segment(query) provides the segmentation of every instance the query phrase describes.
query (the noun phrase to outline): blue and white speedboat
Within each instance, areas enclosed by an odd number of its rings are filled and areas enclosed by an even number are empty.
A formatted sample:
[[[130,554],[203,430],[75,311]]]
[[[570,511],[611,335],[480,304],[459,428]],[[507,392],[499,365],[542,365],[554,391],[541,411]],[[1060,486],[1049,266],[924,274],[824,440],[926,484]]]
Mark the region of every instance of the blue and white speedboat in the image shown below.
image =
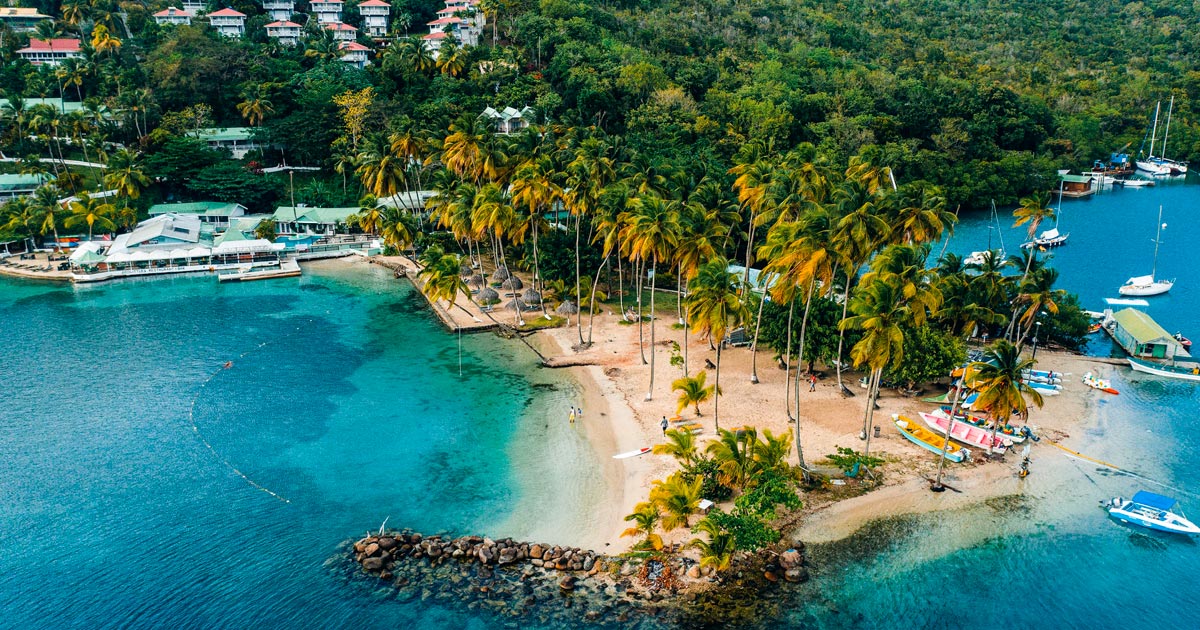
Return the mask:
[[[1181,514],[1171,511],[1177,504],[1176,499],[1144,491],[1138,491],[1130,501],[1117,496],[1104,504],[1111,518],[1121,522],[1163,532],[1176,533],[1193,536],[1200,534],[1200,528]]]

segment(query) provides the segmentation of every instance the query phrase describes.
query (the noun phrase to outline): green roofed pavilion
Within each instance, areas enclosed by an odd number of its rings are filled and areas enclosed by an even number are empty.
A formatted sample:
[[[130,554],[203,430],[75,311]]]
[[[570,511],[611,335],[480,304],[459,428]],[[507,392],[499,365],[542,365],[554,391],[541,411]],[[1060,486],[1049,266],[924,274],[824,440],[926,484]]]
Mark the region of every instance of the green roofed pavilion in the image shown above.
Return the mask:
[[[1138,357],[1168,359],[1188,356],[1181,343],[1144,312],[1131,308],[1126,308],[1112,315],[1113,328],[1112,333],[1114,339],[1130,354]]]

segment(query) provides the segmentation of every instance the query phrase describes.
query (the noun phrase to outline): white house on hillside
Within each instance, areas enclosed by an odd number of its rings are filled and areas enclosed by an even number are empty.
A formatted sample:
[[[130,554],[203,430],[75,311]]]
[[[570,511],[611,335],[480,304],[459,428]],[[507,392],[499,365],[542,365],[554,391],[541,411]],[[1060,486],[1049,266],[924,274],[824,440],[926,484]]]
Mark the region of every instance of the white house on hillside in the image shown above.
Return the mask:
[[[289,21],[277,21],[266,24],[265,27],[268,37],[275,38],[281,45],[292,46],[297,45],[301,36],[302,28],[299,24]]]
[[[228,37],[242,37],[245,32],[245,23],[246,15],[232,9],[226,8],[209,14],[209,20],[212,27],[222,35]]]
[[[295,4],[294,0],[262,0],[262,5],[264,10],[273,22],[285,22],[290,20],[295,10]]]
[[[493,123],[496,134],[509,134],[516,133],[528,127],[535,119],[535,111],[530,107],[525,107],[520,110],[507,106],[500,111],[488,106],[480,116],[489,120]]]
[[[363,29],[368,36],[375,38],[380,38],[386,36],[389,26],[391,4],[382,0],[367,0],[357,5],[363,20]]]
[[[357,29],[347,24],[340,22],[324,24],[324,29],[332,31],[333,39],[340,42],[350,42],[355,40],[357,36]]]
[[[15,32],[32,32],[36,30],[36,25],[40,22],[53,19],[49,16],[39,13],[37,9],[32,8],[12,7],[0,7],[0,21],[6,24]]]
[[[345,41],[339,43],[338,49],[344,53],[340,60],[343,62],[361,69],[365,67],[369,62],[369,54],[371,49],[368,47],[353,41]]]
[[[174,25],[183,25],[190,24],[193,17],[192,13],[184,9],[171,7],[153,14],[156,24],[163,25],[169,24]]]
[[[71,38],[58,38],[47,40],[31,38],[28,46],[17,51],[17,55],[35,65],[57,66],[64,60],[70,58],[84,58],[80,48],[82,40]]]
[[[310,7],[312,12],[316,14],[318,23],[323,24],[329,24],[341,22],[341,14],[344,4],[341,0],[310,0]]]

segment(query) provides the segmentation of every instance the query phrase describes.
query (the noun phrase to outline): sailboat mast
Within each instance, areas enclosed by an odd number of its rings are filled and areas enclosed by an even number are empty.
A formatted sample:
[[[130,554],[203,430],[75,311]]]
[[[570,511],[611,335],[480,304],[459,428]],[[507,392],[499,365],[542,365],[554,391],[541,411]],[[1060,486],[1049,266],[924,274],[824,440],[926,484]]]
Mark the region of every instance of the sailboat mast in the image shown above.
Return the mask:
[[[1059,221],[1062,210],[1062,199],[1065,180],[1060,179],[1060,188],[1058,198],[1058,206],[1057,210],[1055,214],[1055,229],[1057,229],[1059,225]]]
[[[1158,250],[1161,239],[1162,220],[1162,207],[1160,204],[1158,219],[1157,229],[1155,241],[1155,250],[1151,277],[1156,279],[1156,270]]]
[[[1169,131],[1173,109],[1174,97],[1172,93],[1168,112],[1168,116],[1164,133],[1164,138],[1162,148],[1162,155],[1165,159],[1167,155],[1167,143],[1169,135]]]
[[[1154,145],[1156,137],[1158,120],[1161,103],[1159,100],[1156,104],[1155,116],[1152,128],[1151,143],[1149,157],[1154,158]]]

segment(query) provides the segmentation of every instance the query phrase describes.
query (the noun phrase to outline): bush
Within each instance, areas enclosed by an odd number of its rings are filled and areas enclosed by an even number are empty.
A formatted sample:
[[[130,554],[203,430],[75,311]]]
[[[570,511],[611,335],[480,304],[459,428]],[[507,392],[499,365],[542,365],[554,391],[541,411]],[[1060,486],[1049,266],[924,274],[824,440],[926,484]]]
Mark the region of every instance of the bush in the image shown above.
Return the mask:
[[[684,480],[690,482],[698,475],[702,477],[701,497],[714,502],[722,502],[732,497],[733,491],[731,487],[723,484],[719,481],[719,472],[715,461],[708,459],[702,459],[683,472]]]

